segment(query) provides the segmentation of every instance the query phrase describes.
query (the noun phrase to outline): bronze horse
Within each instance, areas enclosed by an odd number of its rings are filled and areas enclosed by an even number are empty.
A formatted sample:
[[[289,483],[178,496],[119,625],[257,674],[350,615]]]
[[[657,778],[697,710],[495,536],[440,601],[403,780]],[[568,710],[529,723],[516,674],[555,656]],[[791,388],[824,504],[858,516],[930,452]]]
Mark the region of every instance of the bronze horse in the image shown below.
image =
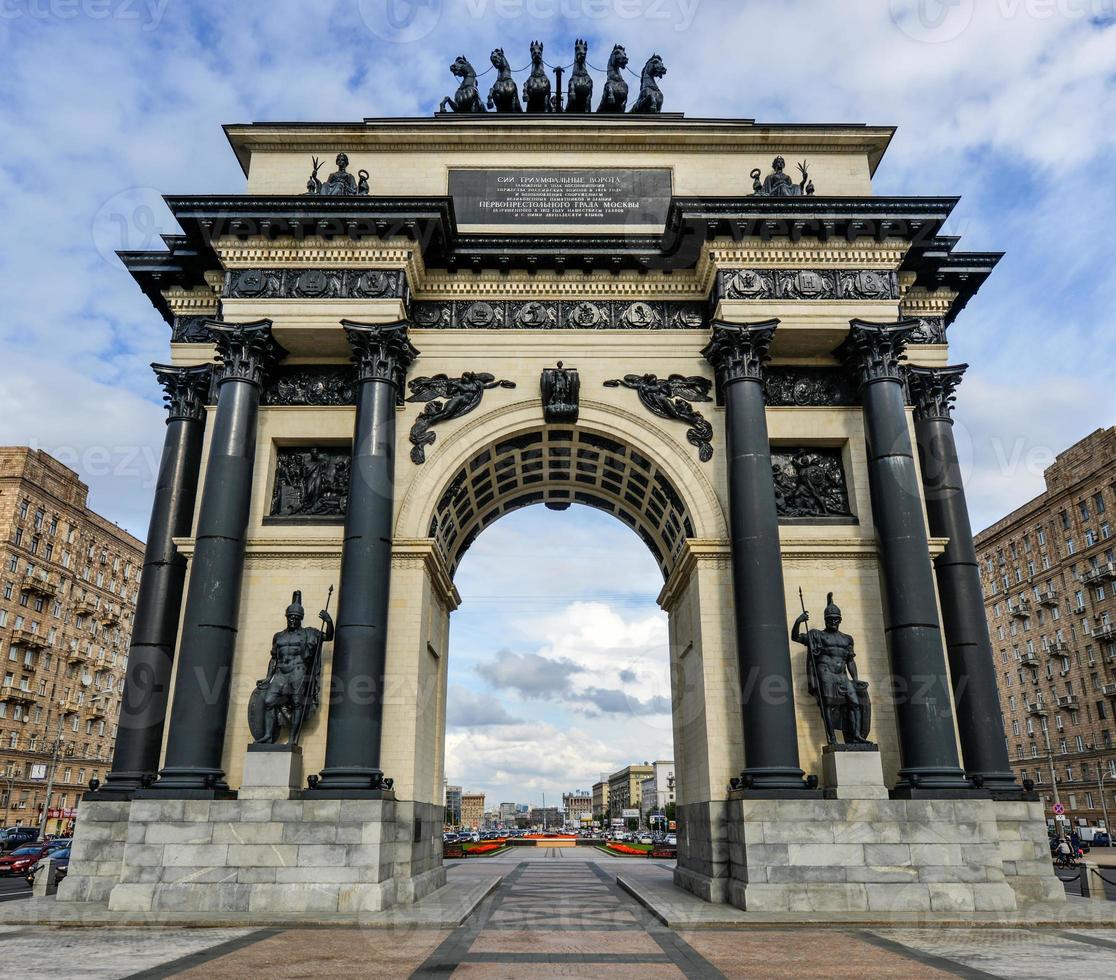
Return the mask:
[[[568,95],[566,112],[571,113],[576,112],[587,113],[592,111],[593,80],[586,69],[587,53],[587,42],[582,39],[577,39],[575,45],[573,70],[568,83]]]
[[[461,79],[459,86],[453,97],[448,96],[443,99],[439,107],[440,112],[450,111],[460,113],[468,113],[485,112],[486,110],[480,98],[477,86],[477,72],[463,55],[459,55],[450,68],[451,74]]]
[[[498,77],[491,87],[488,97],[487,104],[490,109],[494,108],[498,112],[522,112],[523,108],[520,99],[517,85],[513,79],[510,67],[502,48],[498,48],[493,50],[490,56],[491,63],[498,70]]]
[[[654,114],[660,112],[663,104],[663,94],[657,85],[657,79],[661,78],[668,72],[659,54],[653,54],[646,63],[641,74],[641,86],[639,96],[630,111],[634,113],[643,113]]]
[[[597,109],[597,113],[622,113],[626,110],[628,95],[628,86],[622,74],[628,63],[628,58],[622,45],[615,45],[608,61],[607,78],[602,95],[601,101]]]
[[[531,72],[523,87],[523,96],[525,104],[525,111],[529,113],[542,113],[554,111],[551,102],[551,84],[546,72],[543,57],[543,42],[533,40],[530,46],[531,58]]]

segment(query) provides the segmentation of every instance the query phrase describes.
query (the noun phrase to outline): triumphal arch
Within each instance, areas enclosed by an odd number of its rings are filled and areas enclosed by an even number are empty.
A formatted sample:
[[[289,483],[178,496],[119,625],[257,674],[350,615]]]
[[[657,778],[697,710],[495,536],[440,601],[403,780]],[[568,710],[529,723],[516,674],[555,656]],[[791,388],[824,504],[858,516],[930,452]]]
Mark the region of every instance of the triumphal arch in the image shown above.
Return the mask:
[[[960,313],[996,265],[998,254],[964,252],[942,230],[955,198],[875,195],[872,183],[893,131],[882,126],[769,124],[662,112],[662,59],[649,59],[630,112],[615,50],[597,112],[583,63],[563,98],[499,69],[487,105],[466,59],[454,63],[460,87],[433,117],[225,127],[245,179],[239,193],[165,199],[182,230],[163,249],[120,256],[169,329],[168,357],[153,369],[166,392],[168,419],[112,772],[82,802],[71,873],[60,895],[125,910],[362,911],[420,900],[445,882],[440,841],[447,674],[457,564],[474,539],[503,514],[531,505],[599,507],[631,527],[660,564],[669,630],[679,827],[677,884],[709,900],[764,910],[858,909],[1001,910],[1062,893],[1049,868],[1041,808],[1010,773],[950,412],[964,368],[949,365],[948,331],[981,327]]]

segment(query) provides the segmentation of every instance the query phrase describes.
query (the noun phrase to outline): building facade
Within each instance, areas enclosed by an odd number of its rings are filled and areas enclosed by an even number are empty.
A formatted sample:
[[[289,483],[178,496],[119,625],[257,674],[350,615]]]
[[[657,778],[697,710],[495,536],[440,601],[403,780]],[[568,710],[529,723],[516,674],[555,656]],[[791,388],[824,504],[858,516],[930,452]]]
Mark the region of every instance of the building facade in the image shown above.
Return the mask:
[[[19,447],[0,447],[0,657],[4,679],[0,691],[0,818],[4,825],[39,825],[51,768],[55,773],[48,808],[47,833],[65,833],[71,828],[79,800],[92,779],[102,780],[112,759],[144,544],[87,508],[88,489],[73,471],[43,451]]]
[[[660,761],[652,763],[652,773],[641,781],[641,812],[645,816],[651,809],[664,814],[668,805],[675,803],[675,778],[673,761]]]
[[[460,826],[465,829],[478,830],[484,828],[485,818],[485,795],[481,793],[466,793],[461,794],[461,817]]]
[[[607,773],[602,773],[599,781],[593,784],[592,791],[592,814],[597,817],[609,818],[609,781]]]
[[[1055,801],[1063,805],[1068,827],[1116,820],[1116,534],[1116,428],[1097,430],[1060,454],[1044,474],[1046,491],[975,536],[996,669],[1003,729],[1013,769],[1021,780],[1033,781],[1052,824]]]
[[[562,794],[562,809],[567,826],[580,826],[584,817],[591,820],[593,796],[589,791],[580,790]]]
[[[654,769],[649,763],[629,765],[609,775],[609,814],[612,819],[620,818],[625,809],[640,810],[642,785],[644,779],[653,775]]]

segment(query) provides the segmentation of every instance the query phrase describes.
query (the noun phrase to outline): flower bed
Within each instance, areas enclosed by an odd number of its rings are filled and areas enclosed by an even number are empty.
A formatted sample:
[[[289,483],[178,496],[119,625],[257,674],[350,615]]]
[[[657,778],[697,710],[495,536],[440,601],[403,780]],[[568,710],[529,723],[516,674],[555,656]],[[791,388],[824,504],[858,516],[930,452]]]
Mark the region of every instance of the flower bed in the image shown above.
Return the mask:
[[[480,856],[489,854],[498,850],[504,849],[507,845],[506,839],[499,839],[497,840],[463,844],[464,856]]]
[[[609,842],[606,846],[606,850],[626,856],[630,856],[647,857],[651,849],[648,845],[633,845],[616,842]]]

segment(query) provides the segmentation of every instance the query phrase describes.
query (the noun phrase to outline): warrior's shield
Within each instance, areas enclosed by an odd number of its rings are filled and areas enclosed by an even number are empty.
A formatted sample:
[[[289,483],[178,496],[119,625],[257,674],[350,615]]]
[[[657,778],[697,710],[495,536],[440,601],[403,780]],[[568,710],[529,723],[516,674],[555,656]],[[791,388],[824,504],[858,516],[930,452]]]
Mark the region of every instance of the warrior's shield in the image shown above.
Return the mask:
[[[259,688],[254,688],[249,699],[247,715],[249,728],[254,740],[258,742],[264,737],[266,730],[266,708],[265,701],[266,691]]]
[[[871,701],[869,693],[869,684],[865,681],[856,681],[855,686],[857,697],[859,701],[861,709],[861,720],[859,736],[867,741],[871,727]]]

